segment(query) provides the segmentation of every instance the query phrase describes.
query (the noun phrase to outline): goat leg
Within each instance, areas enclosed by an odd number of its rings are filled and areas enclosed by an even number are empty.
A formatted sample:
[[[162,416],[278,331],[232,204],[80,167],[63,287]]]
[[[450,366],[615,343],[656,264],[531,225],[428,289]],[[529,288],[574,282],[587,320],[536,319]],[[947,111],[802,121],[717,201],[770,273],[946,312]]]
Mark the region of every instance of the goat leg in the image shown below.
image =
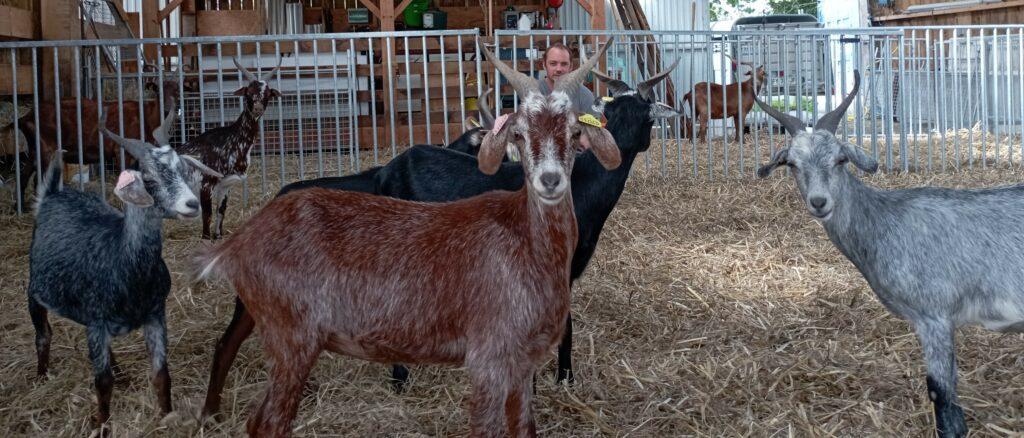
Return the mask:
[[[562,340],[558,348],[558,366],[556,379],[556,383],[560,383],[564,381],[570,384],[574,383],[574,375],[572,371],[572,359],[571,355],[572,347],[572,318],[570,312],[567,316],[566,324]]]
[[[114,379],[110,364],[109,357],[111,337],[104,327],[87,327],[87,333],[89,354],[94,373],[94,380],[98,404],[96,413],[93,418],[93,428],[101,428],[106,423],[110,416],[110,403],[113,389]],[[105,432],[101,431],[101,436]]]
[[[210,230],[211,226],[211,217],[213,213],[212,209],[211,190],[208,183],[204,180],[202,186],[200,196],[202,223],[202,234],[201,238],[207,240],[211,240],[211,234]]]
[[[230,323],[215,349],[206,398],[201,417],[216,415],[219,411],[221,396],[227,375],[241,345],[252,333],[254,326],[254,321],[239,298],[236,297],[234,314]]]
[[[171,382],[166,359],[166,347],[167,341],[164,309],[160,309],[159,314],[153,317],[144,327],[144,333],[147,347],[151,355],[152,365],[152,384],[156,393],[161,415],[165,416],[172,411],[171,395]]]
[[[35,299],[30,296],[28,300],[29,313],[36,333],[35,343],[37,355],[37,376],[45,376],[48,371],[49,356],[52,334],[51,326],[48,322],[48,311]]]
[[[954,327],[950,321],[933,319],[914,322],[917,334],[922,345],[927,369],[927,384],[929,399],[933,402],[937,433],[940,438],[963,437],[967,435],[968,429],[965,422],[963,412],[959,405],[956,390],[957,373],[954,340]]]
[[[293,334],[289,334],[283,327],[266,331],[263,335],[263,345],[272,365],[270,376],[263,402],[256,412],[247,422],[247,433],[253,437],[284,437],[290,435],[292,423],[296,415],[306,381],[322,349],[322,345],[317,339],[301,339]],[[284,340],[274,335],[285,335]]]
[[[223,235],[223,223],[226,212],[227,205],[228,199],[225,193],[220,203],[215,221],[215,230],[213,236],[213,240],[220,239]]]

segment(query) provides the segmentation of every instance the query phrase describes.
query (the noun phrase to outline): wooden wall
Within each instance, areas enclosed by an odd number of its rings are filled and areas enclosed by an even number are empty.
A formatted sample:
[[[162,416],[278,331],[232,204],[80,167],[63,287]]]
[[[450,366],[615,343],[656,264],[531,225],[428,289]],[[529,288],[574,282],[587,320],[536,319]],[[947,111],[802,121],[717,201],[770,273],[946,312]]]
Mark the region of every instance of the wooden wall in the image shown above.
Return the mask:
[[[879,6],[877,0],[869,0],[868,5],[872,21],[877,26],[921,26],[946,25],[1024,24],[1024,0],[1013,0],[996,3],[984,3],[960,8],[913,13],[905,13],[906,8],[915,5],[937,3],[937,0],[891,0],[890,6]]]

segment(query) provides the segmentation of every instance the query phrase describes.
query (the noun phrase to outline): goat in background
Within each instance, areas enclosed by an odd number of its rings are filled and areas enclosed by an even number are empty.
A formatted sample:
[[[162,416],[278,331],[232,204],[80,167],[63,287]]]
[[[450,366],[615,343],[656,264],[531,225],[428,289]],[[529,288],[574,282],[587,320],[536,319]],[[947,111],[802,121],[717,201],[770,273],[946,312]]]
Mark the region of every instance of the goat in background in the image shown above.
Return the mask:
[[[740,62],[751,66],[752,70],[750,79],[740,82],[736,82],[725,86],[715,83],[701,82],[695,85],[693,90],[682,97],[682,107],[691,108],[699,126],[697,134],[698,139],[705,139],[709,119],[733,118],[736,134],[736,141],[740,140],[743,130],[743,123],[766,79],[766,72],[764,66],[755,67],[751,64],[746,62]]]
[[[202,211],[202,239],[219,239],[223,234],[223,222],[227,206],[227,191],[235,184],[244,181],[249,162],[249,156],[259,130],[259,120],[263,115],[270,100],[280,96],[280,92],[270,87],[266,81],[270,79],[280,66],[280,58],[277,67],[258,78],[238,63],[237,58],[233,57],[233,62],[249,83],[234,92],[234,96],[241,96],[244,100],[242,110],[235,122],[229,125],[208,130],[177,149],[178,153],[194,155],[207,166],[230,179],[222,182],[222,177],[217,177],[206,174],[194,173],[190,180],[190,184],[199,191]],[[219,204],[216,213],[216,223],[211,225],[214,204]]]

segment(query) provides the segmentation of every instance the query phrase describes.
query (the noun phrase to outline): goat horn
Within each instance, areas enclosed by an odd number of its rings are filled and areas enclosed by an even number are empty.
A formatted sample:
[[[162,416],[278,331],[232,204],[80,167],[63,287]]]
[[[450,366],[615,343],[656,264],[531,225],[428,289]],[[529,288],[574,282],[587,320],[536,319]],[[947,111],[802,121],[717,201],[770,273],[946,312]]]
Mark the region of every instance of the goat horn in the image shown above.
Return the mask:
[[[170,145],[170,138],[169,131],[173,124],[177,112],[175,108],[175,100],[171,97],[170,102],[169,111],[167,115],[163,120],[160,126],[151,133],[158,146]]]
[[[584,78],[594,67],[605,54],[614,41],[614,37],[611,37],[602,45],[594,57],[588,60],[577,69],[560,77],[555,85],[554,89],[571,93],[575,92],[576,88],[583,83]],[[580,45],[581,60],[585,59],[585,46]]]
[[[674,69],[681,60],[678,56],[670,67],[656,74],[648,80],[642,82],[637,85],[637,92],[643,97],[648,100],[654,100],[653,91],[654,87],[661,81],[665,79]]]
[[[754,63],[746,61],[741,61],[737,60],[732,56],[728,54],[723,52],[722,54],[726,57],[727,57],[731,60],[740,64],[745,64],[754,67]]]
[[[481,45],[481,50],[488,61],[492,63],[499,72],[507,78],[510,84],[516,92],[524,96],[528,95],[531,91],[535,92],[539,92],[539,85],[537,80],[512,68],[500,60],[485,47]]]
[[[595,75],[595,77],[607,85],[607,86],[612,93],[614,97],[618,97],[632,90],[625,82],[614,78],[595,68],[590,71]],[[587,63],[587,58],[585,52],[582,50],[580,54],[582,63]]]
[[[241,65],[236,56],[232,56],[232,59],[235,65],[243,74],[246,79],[251,82],[260,80],[255,76],[251,72]]]
[[[755,95],[754,100],[762,110],[782,124],[790,135],[790,136],[794,136],[805,129],[806,125],[802,120],[790,115],[779,111],[762,101]]]
[[[110,131],[106,127],[106,111],[102,111],[99,122],[99,124],[104,136],[108,137],[123,148],[138,160],[142,161],[150,147],[146,142],[133,139],[126,139]]]
[[[488,103],[487,103],[489,95],[492,93],[493,89],[489,88],[480,95],[480,96],[477,102],[478,114],[479,112],[481,126],[485,129],[492,129],[495,123],[495,117],[490,111]]]
[[[272,70],[261,75],[260,80],[266,82],[273,77],[273,76],[279,69],[282,63],[283,58],[279,56],[277,64]]]
[[[859,71],[854,69],[854,83],[852,91],[847,95],[839,106],[819,119],[814,126],[816,130],[821,129],[834,134],[837,128],[839,123],[845,115],[846,112],[859,90],[860,78]]]

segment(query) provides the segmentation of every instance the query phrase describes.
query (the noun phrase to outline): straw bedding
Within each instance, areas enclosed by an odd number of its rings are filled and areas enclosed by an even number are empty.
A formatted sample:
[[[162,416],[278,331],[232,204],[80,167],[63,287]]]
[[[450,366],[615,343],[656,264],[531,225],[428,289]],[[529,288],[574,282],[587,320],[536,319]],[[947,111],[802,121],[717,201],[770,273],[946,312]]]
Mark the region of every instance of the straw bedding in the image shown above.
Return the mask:
[[[793,182],[783,174],[767,179],[709,177],[703,143],[695,179],[690,151],[676,158],[673,143],[663,165],[658,147],[638,162],[621,201],[607,224],[594,260],[574,289],[576,385],[553,385],[554,356],[542,369],[533,406],[541,434],[554,436],[931,436],[934,425],[918,343],[906,324],[886,312],[853,266],[836,250],[801,205]],[[147,354],[139,332],[115,340],[114,350],[123,369],[114,392],[111,424],[117,436],[237,436],[243,434],[249,405],[261,398],[266,376],[258,343],[251,339],[241,351],[225,390],[225,421],[200,424],[195,417],[204,396],[213,347],[231,316],[233,297],[223,284],[189,286],[184,280],[190,256],[200,245],[198,223],[166,222],[165,257],[172,270],[174,288],[168,302],[169,356],[176,416],[160,422],[148,379]],[[34,376],[33,332],[25,306],[31,217],[0,216],[0,329],[0,428],[9,436],[81,436],[87,434],[94,396],[82,328],[59,318],[51,318],[54,334],[50,377],[40,380]],[[298,436],[466,436],[468,380],[460,369],[425,366],[412,367],[412,384],[404,394],[394,395],[386,381],[387,367],[325,353],[316,367],[294,426]],[[1024,335],[1003,335],[968,327],[959,332],[960,392],[969,425],[976,436],[1019,436],[1024,430]],[[870,184],[886,187],[920,186],[976,187],[1020,182],[1020,169],[1004,166],[994,169],[938,174],[916,173],[867,177]],[[251,171],[249,209],[234,195],[225,229],[233,230],[263,202],[259,164]],[[755,158],[748,150],[743,174],[748,176],[767,153]],[[277,157],[268,157],[268,174],[278,173]],[[721,160],[721,144],[712,145],[712,159]],[[277,175],[267,183],[276,188]]]

